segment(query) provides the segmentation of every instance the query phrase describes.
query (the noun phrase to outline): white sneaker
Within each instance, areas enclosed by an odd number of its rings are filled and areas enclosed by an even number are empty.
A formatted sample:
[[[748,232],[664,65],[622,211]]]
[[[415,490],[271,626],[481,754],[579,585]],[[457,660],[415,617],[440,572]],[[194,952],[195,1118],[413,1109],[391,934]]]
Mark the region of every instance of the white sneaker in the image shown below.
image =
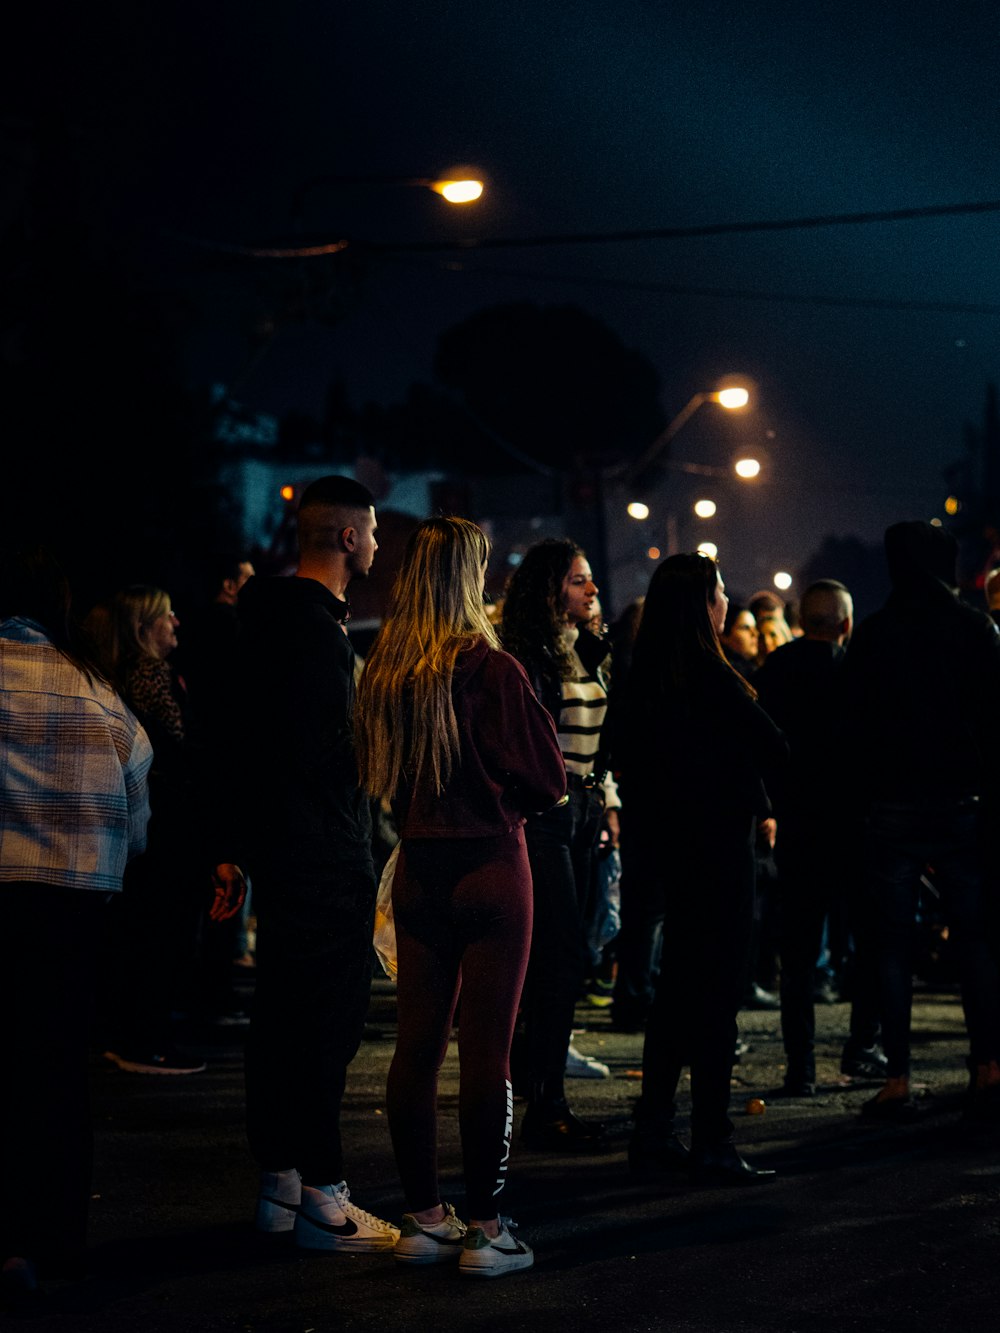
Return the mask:
[[[255,1225],[258,1231],[271,1234],[292,1231],[301,1198],[301,1179],[297,1170],[290,1169],[278,1172],[261,1172],[256,1210]]]
[[[610,1068],[605,1064],[578,1051],[571,1042],[568,1048],[565,1072],[565,1077],[586,1078],[610,1078]]]
[[[467,1232],[459,1261],[459,1273],[471,1276],[493,1277],[531,1267],[534,1260],[533,1252],[529,1246],[513,1237],[510,1230],[515,1224],[508,1218],[500,1218],[500,1230],[497,1238],[490,1238],[478,1227],[470,1227]]]
[[[340,1251],[365,1252],[393,1249],[400,1236],[398,1228],[351,1203],[346,1181],[318,1188],[302,1185],[300,1205],[294,1220],[294,1242],[298,1247],[309,1250],[329,1252]]]
[[[428,1264],[450,1262],[459,1260],[467,1230],[466,1224],[456,1217],[454,1206],[446,1204],[446,1214],[440,1223],[431,1225],[421,1224],[410,1214],[403,1215],[399,1239],[396,1243],[393,1251],[395,1259],[405,1264]]]

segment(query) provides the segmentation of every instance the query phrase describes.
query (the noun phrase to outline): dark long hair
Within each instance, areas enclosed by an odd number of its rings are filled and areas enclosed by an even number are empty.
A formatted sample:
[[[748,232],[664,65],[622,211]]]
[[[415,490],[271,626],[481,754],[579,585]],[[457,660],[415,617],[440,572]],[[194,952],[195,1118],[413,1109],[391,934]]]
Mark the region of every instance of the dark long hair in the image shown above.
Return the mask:
[[[651,577],[633,650],[631,681],[645,692],[661,693],[668,688],[682,696],[689,693],[693,684],[708,662],[715,662],[734,675],[753,698],[757,692],[727,661],[709,612],[709,604],[714,601],[720,577],[717,563],[711,558],[698,552],[673,555],[661,562]]]
[[[69,579],[55,553],[43,543],[10,543],[0,553],[0,620],[13,617],[22,617],[33,621],[42,627],[53,646],[91,682],[97,679],[107,682],[107,675],[101,670],[71,614],[72,596]]]
[[[553,686],[559,688],[562,680],[572,675],[571,661],[563,641],[562,585],[574,560],[585,555],[583,549],[569,538],[546,538],[530,547],[507,581],[499,630],[504,649],[521,662],[530,672],[537,671]]]

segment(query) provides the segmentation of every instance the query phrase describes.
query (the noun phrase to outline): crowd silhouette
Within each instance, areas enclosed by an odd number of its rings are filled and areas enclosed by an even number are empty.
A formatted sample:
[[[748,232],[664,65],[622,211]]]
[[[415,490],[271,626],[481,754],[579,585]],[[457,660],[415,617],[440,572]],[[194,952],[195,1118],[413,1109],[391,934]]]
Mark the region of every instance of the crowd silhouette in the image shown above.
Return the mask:
[[[88,608],[72,607],[71,579],[45,545],[6,543],[0,575],[0,897],[5,909],[2,985],[18,1012],[24,1076],[3,1103],[0,1241],[4,1301],[35,1299],[48,1278],[84,1270],[91,1150],[86,1069],[89,1051],[131,1076],[199,1074],[205,1064],[174,1041],[180,1014],[246,1025],[246,1133],[258,1190],[254,1226],[308,1251],[391,1252],[402,1265],[450,1263],[466,1278],[502,1276],[532,1266],[532,1250],[499,1206],[509,1170],[524,1169],[520,1149],[567,1157],[616,1151],[604,1125],[573,1113],[565,1080],[610,1074],[573,1045],[576,1007],[607,1005],[611,1027],[642,1038],[642,1069],[623,1171],[644,1180],[765,1187],[776,1173],[740,1152],[729,1107],[741,1007],[779,1007],[786,1072],[772,1096],[806,1100],[817,1095],[815,1004],[844,1001],[841,1074],[874,1087],[861,1117],[892,1126],[922,1113],[911,1065],[912,978],[933,895],[968,1031],[966,1122],[1000,1132],[1000,852],[997,835],[1000,669],[995,577],[978,607],[958,594],[955,539],[931,523],[897,522],[884,535],[891,591],[883,607],[856,624],[850,590],[830,572],[789,605],[768,591],[730,602],[719,563],[700,553],[671,554],[655,568],[647,592],[607,627],[587,554],[572,538],[546,538],[526,549],[496,606],[483,605],[490,538],[466,518],[427,518],[411,535],[383,623],[363,660],[351,646],[349,583],[366,577],[378,555],[376,502],[360,483],[332,475],[311,483],[297,509],[297,564],[271,577],[234,552],[189,638],[165,588],[131,583]],[[348,1189],[338,1118],[370,1001],[376,872],[395,841],[398,1036],[386,1098],[405,1212],[397,1224],[366,1211]],[[437,1074],[457,1026],[466,1220],[440,1196],[437,1174]],[[44,1161],[61,1208],[26,1208],[25,1154]],[[233,967],[255,965],[247,1014],[233,991]],[[677,1108],[683,1069],[691,1071],[687,1137]],[[72,1104],[75,1134],[57,1136],[53,1116]]]

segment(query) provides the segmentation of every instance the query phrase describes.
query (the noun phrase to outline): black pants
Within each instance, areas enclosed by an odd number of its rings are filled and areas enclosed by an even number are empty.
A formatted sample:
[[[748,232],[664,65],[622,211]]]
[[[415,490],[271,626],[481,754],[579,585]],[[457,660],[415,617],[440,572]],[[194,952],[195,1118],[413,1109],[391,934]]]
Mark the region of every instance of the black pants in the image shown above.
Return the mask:
[[[630,834],[637,839],[645,875],[664,884],[665,910],[660,971],[645,1033],[640,1117],[664,1124],[673,1120],[677,1087],[685,1064],[691,1072],[691,1144],[699,1148],[724,1142],[734,1130],[728,1115],[731,1073],[738,1030],[737,1017],[746,984],[752,938],[755,888],[755,817],[719,813],[712,821],[691,820],[668,823],[651,819]]]
[[[523,1043],[521,1051],[532,1101],[553,1101],[563,1096],[566,1058],[573,1027],[575,1009],[589,961],[583,921],[596,870],[595,852],[603,814],[603,800],[598,792],[572,788],[567,803],[528,821],[525,832],[533,885],[533,917],[530,956],[522,999]]]
[[[263,1171],[297,1168],[309,1185],[337,1184],[345,1177],[339,1122],[347,1069],[360,1044],[370,999],[375,882],[370,860],[365,866],[337,867],[329,880],[305,885],[259,872],[253,877],[257,928],[256,977],[245,1056],[248,1142],[252,1154]]]
[[[840,845],[829,821],[802,819],[787,815],[779,819],[776,852],[778,870],[781,1025],[789,1078],[815,1082],[815,1022],[814,999],[815,969],[821,949],[825,921],[846,906],[846,920],[855,943],[850,1022],[849,1049],[860,1050],[873,1046],[879,1032],[877,982],[866,934],[871,932],[862,910],[864,901],[863,866],[849,863],[837,853]]]
[[[617,966],[613,995],[612,1020],[621,1027],[638,1029],[644,1026],[652,1005],[660,960],[665,909],[663,884],[659,868],[655,874],[649,874],[640,847],[630,834],[631,825],[627,813],[623,815],[621,901],[621,929],[614,943]]]
[[[93,1141],[88,1070],[94,972],[107,913],[107,894],[31,883],[0,885],[0,1010],[4,1019],[4,1050],[8,1071],[6,1090],[0,1101],[0,1260],[16,1255],[34,1260],[43,1276],[78,1276],[83,1260],[92,1183]]]

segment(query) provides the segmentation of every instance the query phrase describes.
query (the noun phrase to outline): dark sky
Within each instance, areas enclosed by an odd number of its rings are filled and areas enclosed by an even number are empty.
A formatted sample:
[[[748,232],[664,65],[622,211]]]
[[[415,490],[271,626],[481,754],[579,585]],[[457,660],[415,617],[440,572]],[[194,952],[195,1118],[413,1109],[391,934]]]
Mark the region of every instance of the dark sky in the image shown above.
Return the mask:
[[[239,399],[262,410],[320,412],[329,380],[342,377],[354,402],[396,400],[413,380],[429,378],[437,334],[479,308],[508,300],[581,305],[657,366],[668,417],[725,373],[751,376],[755,415],[742,426],[765,463],[765,475],[727,539],[744,582],[803,561],[827,532],[878,542],[887,522],[942,513],[942,468],[962,455],[962,423],[980,421],[987,382],[1000,374],[998,212],[690,238],[518,247],[388,256],[368,274],[361,298],[338,325],[291,324],[248,366],[247,325],[288,279],[267,263],[208,277],[203,252],[172,237],[248,246],[291,241],[291,202],[302,183],[319,174],[425,175],[460,161],[480,165],[490,186],[482,205],[459,216],[428,191],[320,186],[309,194],[303,225],[309,237],[404,242],[471,236],[521,238],[708,226],[989,202],[1000,198],[999,11],[994,2],[803,5],[792,0],[671,5],[658,0],[423,0],[422,4],[219,1],[154,5],[142,1],[100,9],[63,6],[47,71],[74,123],[86,207],[96,235],[195,295],[205,313],[188,349],[191,376],[230,384]],[[677,459],[725,463],[730,440],[706,407],[674,442]],[[9,102],[5,140],[16,142],[21,108]]]

